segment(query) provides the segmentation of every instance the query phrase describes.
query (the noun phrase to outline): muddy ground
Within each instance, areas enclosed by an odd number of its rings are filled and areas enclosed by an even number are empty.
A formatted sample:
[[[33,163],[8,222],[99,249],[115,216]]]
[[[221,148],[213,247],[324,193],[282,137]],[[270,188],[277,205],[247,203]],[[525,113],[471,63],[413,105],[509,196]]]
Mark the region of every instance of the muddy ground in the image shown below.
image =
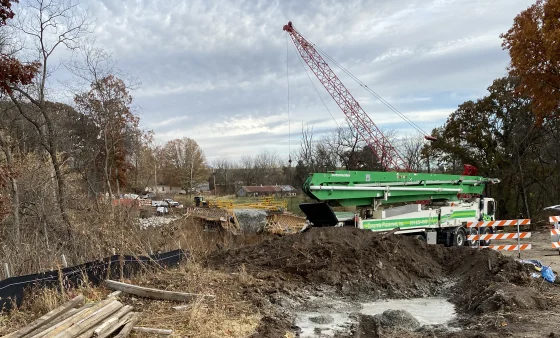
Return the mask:
[[[344,228],[314,228],[303,234],[273,237],[256,244],[216,252],[207,257],[206,267],[226,272],[238,271],[240,267],[255,279],[264,283],[242,292],[255,303],[264,316],[254,336],[279,337],[290,331],[297,332],[294,322],[294,313],[308,306],[309,300],[318,298],[345,299],[350,303],[386,299],[439,296],[447,299],[454,304],[459,317],[448,327],[425,328],[406,330],[387,327],[367,316],[358,319],[356,324],[337,334],[344,337],[407,336],[510,336],[539,337],[553,335],[560,330],[560,325],[551,319],[560,308],[560,290],[557,286],[532,277],[533,269],[495,251],[428,245],[414,238],[396,235],[384,235],[348,227]],[[532,256],[524,253],[525,258],[543,258]]]
[[[202,298],[177,310],[174,303],[123,296],[121,300],[141,312],[140,326],[174,329],[176,336],[202,337],[296,337],[305,331],[301,313],[312,314],[305,318],[333,329],[312,331],[312,336],[361,337],[556,337],[560,331],[560,324],[555,319],[560,310],[560,286],[530,276],[535,270],[514,260],[515,254],[461,247],[446,248],[440,245],[429,245],[415,238],[398,235],[384,235],[354,228],[313,228],[307,232],[290,235],[259,234],[234,236],[228,231],[209,230],[196,220],[184,218],[160,230],[182,239],[181,246],[191,251],[191,259],[177,268],[144,273],[126,282],[162,289],[216,295],[211,299]],[[522,259],[538,259],[560,272],[560,255],[550,247],[550,231],[544,230],[523,241],[533,243],[533,250],[522,252]],[[0,315],[0,335],[10,332],[50,310],[57,303],[39,304],[34,303],[13,314]],[[398,303],[403,299],[408,300],[404,308],[408,312],[396,311],[373,315],[364,310],[378,305],[376,301],[385,300]],[[430,317],[447,316],[454,310],[455,317],[440,325],[428,325],[419,322],[420,318],[414,307]],[[94,288],[86,294],[100,295],[111,291]],[[351,318],[343,326],[335,326],[339,317]],[[49,298],[31,296],[28,300]]]

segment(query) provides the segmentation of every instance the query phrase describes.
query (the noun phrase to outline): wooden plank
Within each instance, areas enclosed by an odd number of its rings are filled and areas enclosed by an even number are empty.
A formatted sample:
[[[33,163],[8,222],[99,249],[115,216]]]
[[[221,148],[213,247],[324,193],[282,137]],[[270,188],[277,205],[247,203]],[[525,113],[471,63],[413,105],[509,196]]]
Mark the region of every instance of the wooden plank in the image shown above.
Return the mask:
[[[99,302],[91,306],[86,306],[84,305],[80,311],[74,315],[60,322],[55,325],[49,327],[45,330],[39,332],[31,337],[36,338],[42,337],[53,334],[57,334],[63,331],[74,323],[79,321],[90,316],[98,310],[113,301],[116,301],[113,299],[107,299]]]
[[[128,313],[121,317],[117,323],[112,325],[99,335],[98,338],[105,338],[109,337],[115,333],[118,330],[124,326],[135,316],[137,316],[137,313],[131,312]]]
[[[47,329],[51,326],[57,325],[59,323],[74,315],[83,309],[81,308],[79,309],[70,309],[69,311],[58,317],[46,326],[38,328],[39,329],[34,330],[23,337],[30,337],[38,333]]]
[[[111,298],[111,297],[115,298],[121,295],[122,292],[120,291],[115,291],[111,293],[107,296],[107,298]]]
[[[104,336],[105,333],[115,325],[126,315],[133,310],[133,307],[129,305],[125,305],[118,311],[96,328],[95,327],[91,333],[93,337],[97,337]]]
[[[7,279],[11,277],[10,270],[8,263],[4,263],[4,268],[6,279]]]
[[[66,328],[63,332],[59,331],[53,334],[48,337],[61,338],[71,338],[76,337],[92,328],[112,314],[118,311],[123,305],[119,301],[115,300],[111,300],[109,304],[100,308],[89,316],[80,320],[76,322],[72,322],[71,326]]]
[[[94,338],[99,336],[105,331],[114,325],[118,323],[118,317],[114,316],[112,316],[106,320],[98,326],[92,329],[93,331],[92,333]]]
[[[185,311],[191,308],[193,306],[189,304],[188,305],[184,305],[174,306],[172,308],[177,311]]]
[[[107,286],[111,289],[120,291],[142,297],[146,298],[164,300],[184,302],[188,302],[198,297],[205,297],[214,298],[214,295],[200,294],[189,293],[170,291],[144,287],[134,285],[116,281],[110,280],[106,280],[105,282]]]
[[[132,311],[133,310],[133,306],[129,305],[126,305],[113,315],[113,317],[121,318],[125,315]]]
[[[173,331],[168,329],[164,329],[145,327],[133,327],[132,330],[136,332],[149,333],[163,335],[169,335],[173,334]]]
[[[122,329],[114,338],[127,338],[135,324],[139,321],[140,316],[138,312],[133,312],[131,313],[130,314],[130,318],[128,322],[126,323]]]
[[[52,324],[55,320],[71,310],[72,309],[83,304],[85,299],[83,295],[78,295],[69,301],[45,314],[21,329],[6,336],[10,338],[22,337],[48,324]]]

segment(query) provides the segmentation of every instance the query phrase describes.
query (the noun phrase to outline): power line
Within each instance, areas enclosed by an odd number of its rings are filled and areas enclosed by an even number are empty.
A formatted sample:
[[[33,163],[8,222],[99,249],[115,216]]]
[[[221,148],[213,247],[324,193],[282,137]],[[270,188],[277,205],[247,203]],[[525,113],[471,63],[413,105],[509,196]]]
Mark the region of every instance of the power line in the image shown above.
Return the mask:
[[[287,91],[287,99],[288,103],[287,103],[288,125],[288,162],[291,167],[292,160],[291,157],[291,128],[290,107],[290,91],[289,70],[289,56],[288,37],[286,33],[286,69]]]
[[[308,78],[313,88],[320,100],[323,105],[337,126],[339,128],[341,127],[340,126],[330,109],[328,107],[316,86],[311,77],[306,66],[303,62],[303,61],[300,57],[296,58],[298,59]]]
[[[347,69],[340,64],[324,51],[317,46],[318,45],[313,44],[314,47],[325,57],[331,62],[345,73],[362,87],[375,97],[382,103],[406,122],[408,123],[419,132],[425,136],[430,135],[424,131],[421,127],[405,115],[380,95],[368,86]]]

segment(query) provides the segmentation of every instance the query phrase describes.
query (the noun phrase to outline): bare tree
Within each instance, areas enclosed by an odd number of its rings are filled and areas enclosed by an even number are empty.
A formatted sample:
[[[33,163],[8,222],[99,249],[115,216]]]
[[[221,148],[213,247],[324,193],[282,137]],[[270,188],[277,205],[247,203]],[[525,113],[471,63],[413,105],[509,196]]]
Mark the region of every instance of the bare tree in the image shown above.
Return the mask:
[[[242,182],[246,185],[251,185],[255,183],[254,162],[253,158],[249,155],[246,155],[241,158],[239,165],[242,173],[241,178]]]
[[[218,192],[217,186],[223,187],[219,192],[225,193],[229,193],[233,192],[231,187],[233,182],[232,181],[234,177],[234,165],[230,161],[223,159],[215,161],[212,165],[213,171],[213,182],[214,190],[217,194]]]
[[[312,171],[316,170],[315,169],[314,149],[313,138],[313,128],[308,125],[304,126],[302,123],[302,136],[300,146],[300,150],[298,156],[298,162]]]
[[[345,128],[341,127],[337,128],[331,137],[327,138],[326,142],[328,145],[332,153],[336,154],[341,165],[343,167],[348,170],[356,168],[360,151],[365,146],[365,142],[360,137],[354,128],[348,127]]]
[[[72,50],[77,48],[79,40],[87,32],[87,26],[85,16],[77,11],[77,4],[71,1],[41,0],[30,0],[23,15],[19,17],[17,27],[27,39],[31,40],[38,55],[41,66],[40,71],[36,78],[36,83],[28,86],[13,85],[8,94],[22,116],[33,125],[40,137],[42,145],[49,155],[52,163],[57,184],[56,192],[58,205],[62,217],[67,226],[69,235],[71,225],[66,208],[66,185],[61,166],[61,161],[58,156],[57,133],[54,127],[53,117],[56,113],[46,100],[47,89],[46,85],[51,69],[50,60],[54,53],[61,48]],[[22,102],[30,102],[34,108],[33,112],[23,108]]]
[[[125,83],[111,74],[99,79],[94,78],[89,91],[76,95],[74,100],[79,110],[85,115],[91,118],[99,130],[98,137],[103,145],[99,154],[103,159],[103,171],[107,190],[111,198],[113,194],[112,183],[116,184],[117,190],[125,181],[126,175],[127,157],[132,144],[136,142],[140,133],[138,126],[139,120],[130,109],[132,98]]]
[[[424,141],[422,136],[417,136],[415,137],[408,137],[403,139],[402,144],[402,154],[410,170],[415,171],[419,171],[422,169],[423,165],[422,166],[424,155],[423,157],[422,150],[424,145]]]
[[[254,175],[258,180],[257,184],[277,184],[282,183],[283,179],[282,180],[281,162],[279,157],[277,153],[268,151],[263,151],[255,156],[254,161]]]
[[[207,182],[208,176],[208,167],[202,150],[196,142],[192,139],[185,137],[181,139],[176,139],[169,141],[160,149],[161,159],[160,163],[162,176],[162,181],[170,185],[179,185],[190,194],[194,191],[197,184]]]

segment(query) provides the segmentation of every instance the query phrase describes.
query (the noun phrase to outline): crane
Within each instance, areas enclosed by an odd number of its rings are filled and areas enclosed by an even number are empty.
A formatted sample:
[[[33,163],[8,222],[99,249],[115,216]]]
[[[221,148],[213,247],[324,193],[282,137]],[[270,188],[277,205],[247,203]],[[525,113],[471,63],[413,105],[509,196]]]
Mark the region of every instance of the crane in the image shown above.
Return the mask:
[[[289,34],[297,50],[302,58],[343,112],[350,125],[355,129],[360,137],[365,141],[384,169],[388,171],[410,171],[408,164],[361,106],[341,81],[314,46],[313,44],[308,41],[295,29],[291,21],[282,28]]]
[[[313,226],[353,225],[360,228],[375,231],[396,231],[400,233],[420,236],[427,239],[428,243],[443,243],[447,245],[465,245],[467,232],[466,222],[484,219],[495,219],[496,203],[494,199],[481,197],[486,184],[499,183],[499,179],[476,176],[476,167],[466,164],[462,175],[419,173],[412,173],[407,163],[344,85],[313,44],[308,41],[289,22],[283,28],[290,36],[299,54],[343,112],[349,123],[370,148],[386,171],[380,172],[339,170],[326,173],[311,173],[302,186],[304,193],[320,203],[303,203],[299,206]],[[332,207],[355,208],[356,212],[336,211]],[[430,136],[424,136],[429,142],[435,139]],[[491,227],[483,231],[492,232]]]

